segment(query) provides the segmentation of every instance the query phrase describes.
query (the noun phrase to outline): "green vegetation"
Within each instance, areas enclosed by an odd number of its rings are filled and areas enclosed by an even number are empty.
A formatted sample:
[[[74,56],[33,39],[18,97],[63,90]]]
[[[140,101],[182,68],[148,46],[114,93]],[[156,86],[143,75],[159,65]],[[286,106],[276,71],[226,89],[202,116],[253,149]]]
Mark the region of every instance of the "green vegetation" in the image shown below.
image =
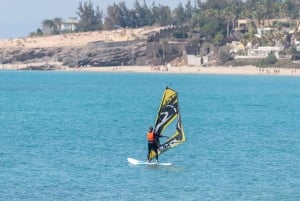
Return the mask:
[[[219,58],[220,56],[220,61],[222,65],[226,64],[228,62],[233,60],[233,57],[232,57],[228,48],[224,48],[226,49],[221,49],[220,51]]]
[[[80,2],[79,5],[78,11],[77,13],[80,19],[79,23],[77,27],[77,31],[82,32],[88,31],[92,31],[101,30],[103,26],[102,21],[103,15],[102,11],[100,11],[98,5],[95,9],[91,2],[86,2],[84,3]]]
[[[63,31],[62,26],[63,21],[61,18],[45,19],[42,23],[42,28],[29,34],[32,36],[59,34],[67,32],[81,32],[101,30],[111,30],[121,28],[137,28],[147,26],[157,26],[174,25],[182,28],[172,32],[172,37],[179,39],[186,40],[191,44],[199,44],[208,43],[220,47],[224,46],[228,42],[239,40],[244,46],[251,44],[254,46],[273,46],[277,43],[281,44],[285,48],[278,54],[284,58],[290,58],[291,61],[300,59],[300,53],[291,42],[293,38],[300,41],[300,34],[297,35],[298,21],[300,17],[300,0],[201,0],[187,1],[185,5],[180,2],[173,10],[168,6],[153,3],[149,6],[143,1],[136,0],[131,8],[127,7],[126,2],[113,3],[107,7],[105,16],[99,7],[92,4],[90,0],[84,2],[80,2],[78,7],[76,29]],[[221,63],[229,63],[233,61],[233,57],[229,50],[223,49],[219,53],[218,58]],[[260,66],[273,65],[278,62],[274,54],[270,55],[256,64]],[[163,55],[174,51],[168,47],[165,42],[156,53]],[[247,26],[238,30],[241,32],[236,35],[237,22],[241,19],[247,19]],[[271,28],[269,32],[264,34],[260,37],[256,37],[258,28],[267,27]],[[240,50],[236,54],[243,55],[247,54],[246,50]],[[294,34],[288,33],[295,30]]]
[[[300,60],[300,52],[298,51],[297,50],[295,47],[291,47],[289,50],[289,52],[291,56],[291,60]]]
[[[263,59],[259,62],[258,62],[257,66],[262,67],[271,66],[277,63],[278,60],[277,59],[275,55],[271,53],[264,59]]]
[[[105,17],[103,20],[103,11],[100,11],[98,6],[94,6],[90,1],[86,2],[80,2],[77,14],[79,18],[79,23],[77,27],[77,32],[100,30],[111,30],[117,28],[124,28],[128,27],[133,28],[156,25],[184,25],[189,27],[190,31],[196,31],[200,32],[202,37],[213,40],[216,45],[223,45],[225,41],[230,40],[230,33],[234,30],[235,26],[236,20],[241,19],[256,19],[258,22],[258,26],[262,25],[270,19],[279,18],[284,18],[297,19],[300,15],[300,2],[297,0],[212,0],[202,1],[204,0],[189,1],[184,5],[180,2],[177,7],[172,10],[169,6],[157,5],[153,2],[149,7],[145,2],[141,3],[136,0],[132,8],[127,7],[125,1],[118,3],[114,3],[107,8]],[[42,22],[43,30],[51,30],[49,34],[60,34],[59,28],[61,21],[60,17],[53,19],[47,19]],[[292,24],[282,22],[273,25],[279,27],[288,27]],[[253,27],[248,33],[251,38],[256,27]]]

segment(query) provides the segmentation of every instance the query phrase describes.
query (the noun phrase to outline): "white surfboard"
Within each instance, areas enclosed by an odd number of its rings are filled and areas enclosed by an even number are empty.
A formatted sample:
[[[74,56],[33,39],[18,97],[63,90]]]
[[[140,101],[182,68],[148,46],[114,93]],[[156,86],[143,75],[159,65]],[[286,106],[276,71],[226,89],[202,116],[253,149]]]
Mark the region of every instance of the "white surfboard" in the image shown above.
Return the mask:
[[[133,165],[156,165],[165,166],[169,166],[173,164],[171,163],[162,163],[158,162],[160,163],[153,162],[149,162],[137,160],[133,158],[127,158],[128,162]]]

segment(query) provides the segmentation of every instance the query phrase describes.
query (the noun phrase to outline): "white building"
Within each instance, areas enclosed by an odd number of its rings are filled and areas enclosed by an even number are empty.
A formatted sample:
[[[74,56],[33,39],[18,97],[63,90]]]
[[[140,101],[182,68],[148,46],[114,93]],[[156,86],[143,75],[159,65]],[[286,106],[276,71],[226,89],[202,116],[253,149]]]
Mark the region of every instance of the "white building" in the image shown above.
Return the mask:
[[[78,19],[74,17],[71,17],[67,19],[63,19],[61,22],[60,27],[60,31],[65,32],[71,32],[76,31],[77,25],[79,24],[79,20]]]
[[[279,58],[279,53],[282,49],[283,51],[283,47],[274,47],[266,46],[262,46],[260,47],[259,47],[255,49],[248,49],[248,57],[265,58],[271,53],[272,53],[277,57],[275,58]]]
[[[259,38],[260,38],[264,35],[265,35],[274,31],[274,28],[268,27],[264,28],[258,28],[257,30],[257,34],[254,35]]]

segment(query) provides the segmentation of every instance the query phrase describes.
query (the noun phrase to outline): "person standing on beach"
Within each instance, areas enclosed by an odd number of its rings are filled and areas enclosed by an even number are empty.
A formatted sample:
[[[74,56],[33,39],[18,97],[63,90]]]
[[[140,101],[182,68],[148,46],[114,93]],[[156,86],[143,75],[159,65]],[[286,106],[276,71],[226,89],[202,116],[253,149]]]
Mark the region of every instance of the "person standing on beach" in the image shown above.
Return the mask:
[[[156,163],[158,163],[158,152],[157,150],[158,148],[155,141],[156,137],[156,135],[154,131],[153,132],[153,127],[151,126],[150,125],[149,130],[147,134],[148,146],[148,150],[147,161],[149,164],[150,160],[150,154],[151,150],[155,150],[154,151],[156,155],[155,158],[156,156]]]

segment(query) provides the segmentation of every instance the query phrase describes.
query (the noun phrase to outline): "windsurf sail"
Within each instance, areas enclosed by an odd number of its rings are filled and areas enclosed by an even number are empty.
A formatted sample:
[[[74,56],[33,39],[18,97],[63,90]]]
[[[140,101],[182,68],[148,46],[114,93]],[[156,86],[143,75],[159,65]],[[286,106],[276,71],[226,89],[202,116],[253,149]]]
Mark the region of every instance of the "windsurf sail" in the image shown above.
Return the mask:
[[[186,138],[183,129],[179,107],[178,95],[176,91],[170,88],[166,87],[164,92],[155,121],[154,131],[157,136],[156,143],[158,147],[158,155],[159,155],[172,148],[184,142],[185,142]],[[153,149],[150,153],[150,160],[152,160],[156,155]]]

